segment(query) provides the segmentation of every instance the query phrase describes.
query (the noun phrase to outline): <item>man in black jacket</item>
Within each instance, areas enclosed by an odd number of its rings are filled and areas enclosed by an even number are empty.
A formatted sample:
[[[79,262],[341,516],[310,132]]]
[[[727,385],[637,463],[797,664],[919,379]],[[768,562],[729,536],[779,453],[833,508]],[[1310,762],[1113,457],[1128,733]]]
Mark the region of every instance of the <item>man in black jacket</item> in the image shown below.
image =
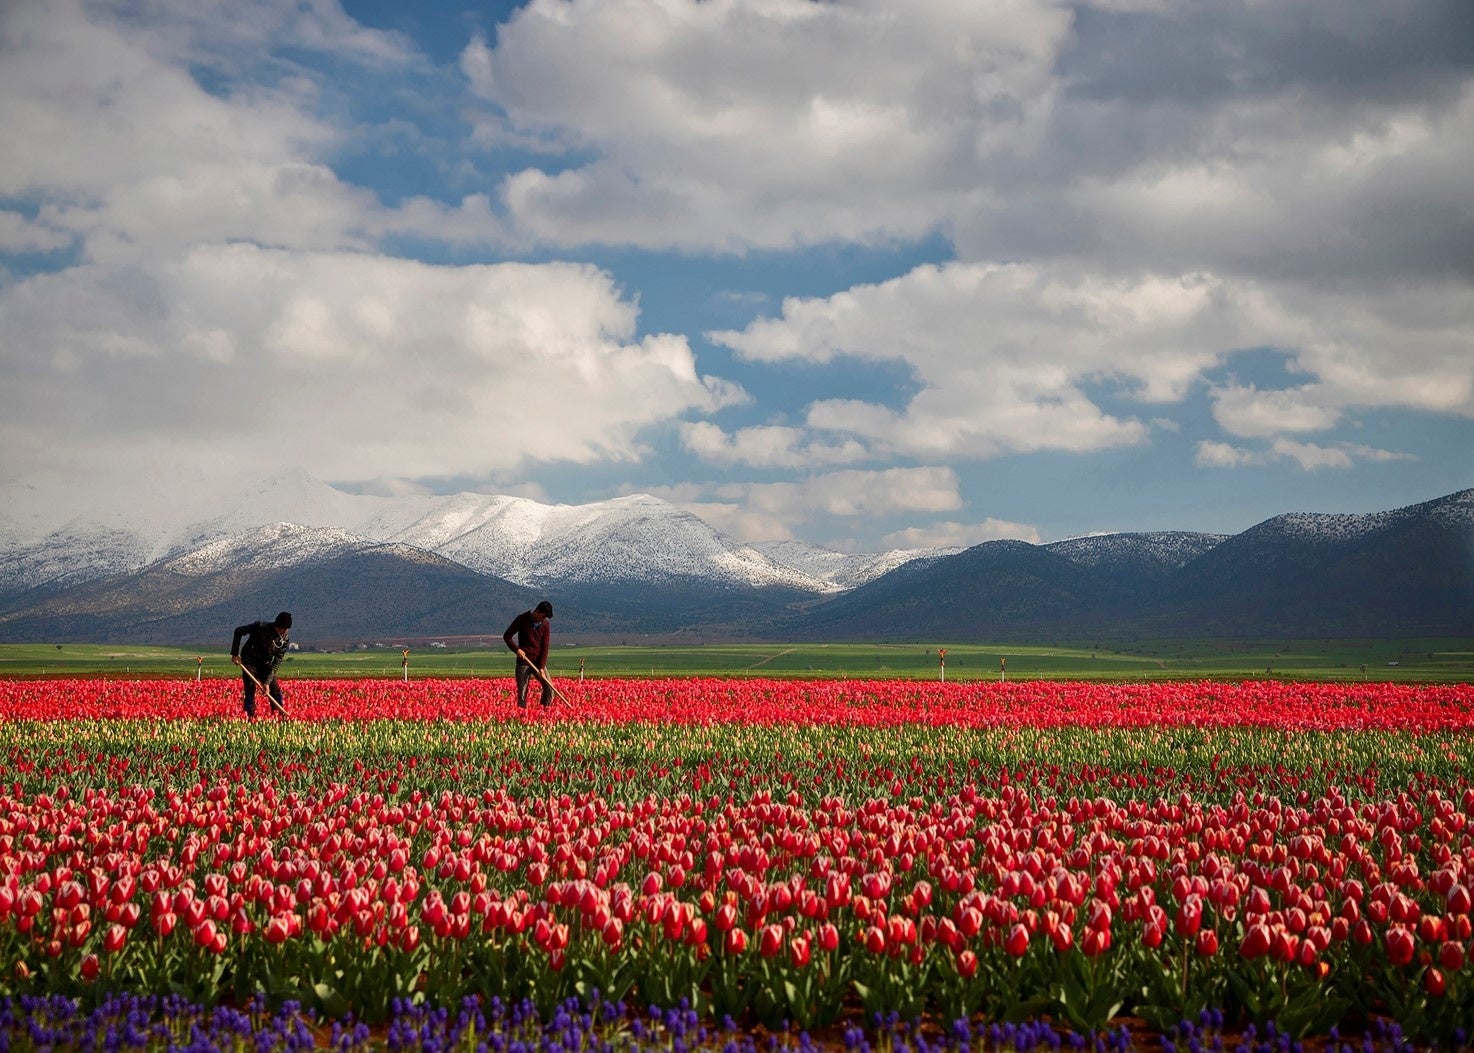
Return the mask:
[[[292,618],[290,612],[282,611],[271,622],[259,621],[235,628],[231,649],[231,661],[243,669],[244,709],[248,719],[255,714],[255,696],[258,684],[266,688],[274,708],[285,715],[282,687],[274,677],[287,652]]]
[[[530,679],[536,675],[541,685],[540,701],[545,708],[551,704],[552,694],[546,675],[553,608],[549,601],[543,600],[532,611],[526,611],[516,617],[503,635],[508,648],[518,655],[515,670],[517,705],[526,708]]]

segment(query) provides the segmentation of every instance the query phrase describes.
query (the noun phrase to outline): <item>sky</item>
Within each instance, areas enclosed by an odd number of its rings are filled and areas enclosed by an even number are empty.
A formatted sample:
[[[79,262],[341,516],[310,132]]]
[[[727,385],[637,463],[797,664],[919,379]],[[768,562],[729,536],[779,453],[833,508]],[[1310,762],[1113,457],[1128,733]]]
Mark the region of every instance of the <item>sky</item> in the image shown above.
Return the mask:
[[[0,3],[0,483],[57,478],[114,511],[171,480],[300,469],[353,493],[506,493],[566,504],[648,492],[678,504],[742,541],[799,540],[854,552],[1170,528],[1233,534],[1282,511],[1374,512],[1474,487],[1474,8],[1467,0],[828,0],[542,0],[472,4],[454,0],[5,0]]]

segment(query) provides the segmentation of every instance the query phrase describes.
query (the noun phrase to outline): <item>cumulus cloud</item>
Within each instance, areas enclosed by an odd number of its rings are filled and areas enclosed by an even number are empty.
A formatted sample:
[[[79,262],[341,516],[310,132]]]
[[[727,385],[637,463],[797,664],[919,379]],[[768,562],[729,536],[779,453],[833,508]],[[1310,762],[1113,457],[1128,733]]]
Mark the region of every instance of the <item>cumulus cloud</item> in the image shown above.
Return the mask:
[[[919,0],[902,10],[886,3],[814,4],[804,0],[743,0],[721,3],[534,0],[498,29],[495,45],[476,39],[461,58],[474,91],[490,104],[488,138],[526,134],[590,159],[573,167],[525,169],[510,176],[499,190],[519,230],[544,243],[579,244],[595,241],[689,248],[787,247],[836,240],[881,240],[922,235],[988,194],[976,179],[979,168],[1038,135],[1055,91],[1050,68],[1071,24],[1068,8],[1056,3],[959,4],[951,0]]]
[[[884,4],[816,5],[797,0],[703,4],[626,0],[613,4],[534,2],[462,55],[462,67],[499,128],[533,135],[568,160],[511,174],[498,190],[508,223],[527,239],[556,244],[600,242],[722,251],[948,234],[961,262],[937,273],[945,280],[1001,260],[1028,261],[1045,280],[1017,282],[1010,304],[985,295],[963,331],[920,317],[922,275],[909,274],[888,306],[872,287],[785,307],[781,319],[717,337],[756,360],[874,353],[842,330],[848,314],[879,323],[893,361],[960,364],[944,386],[932,371],[906,408],[839,402],[813,406],[808,424],[927,457],[1051,448],[1083,451],[1145,440],[1142,422],[1105,412],[1086,391],[1092,378],[1124,379],[1151,400],[1177,400],[1221,352],[1268,343],[1285,350],[1310,380],[1295,396],[1221,392],[1215,406],[1228,434],[1261,437],[1331,428],[1360,407],[1391,406],[1474,415],[1468,246],[1474,239],[1468,172],[1474,165],[1474,61],[1462,42],[1474,35],[1474,13],[1458,0],[1350,12],[1329,0],[1188,5],[1159,0],[963,5],[937,0],[910,5],[904,18]],[[1221,299],[1191,327],[1155,314],[1177,347],[1143,347],[1133,326],[1103,308],[1112,300],[1140,317],[1143,295],[1196,282]],[[1045,284],[1073,286],[1081,313],[1098,305],[1092,327],[1074,326],[1045,296]],[[1021,337],[1039,358],[1032,380],[1010,373],[999,347]],[[1055,323],[1019,326],[1017,303]],[[914,349],[902,327],[916,327],[927,351]],[[1270,418],[1277,400],[1286,411],[1279,430]]]
[[[1020,540],[1035,544],[1041,541],[1040,531],[1034,526],[989,517],[978,523],[941,522],[922,527],[913,527],[887,534],[882,540],[883,545],[901,549],[928,548],[968,547],[992,540]]]
[[[811,475],[798,482],[690,484],[656,489],[652,492],[702,517],[743,541],[792,539],[794,528],[829,516],[870,521],[899,514],[925,516],[962,507],[958,476],[952,468],[925,466],[876,470],[847,469]]]
[[[1201,373],[1243,340],[1243,315],[1255,309],[1251,295],[1208,276],[1111,279],[1070,269],[1035,265],[924,265],[884,284],[856,287],[826,299],[788,299],[780,317],[759,319],[743,330],[711,333],[708,338],[755,361],[803,360],[822,364],[844,356],[873,361],[900,361],[910,368],[921,388],[901,409],[851,400],[820,400],[809,407],[806,423],[813,429],[851,435],[881,450],[916,456],[991,457],[1007,452],[1053,449],[1081,452],[1145,441],[1148,424],[1106,412],[1091,396],[1090,386],[1102,383],[1146,403],[1179,400]]]
[[[53,461],[171,441],[201,459],[295,461],[320,477],[338,479],[478,475],[534,462],[616,460],[636,457],[641,429],[690,411],[709,412],[743,398],[739,388],[699,374],[686,339],[665,333],[636,338],[636,309],[605,271],[573,264],[442,267],[367,255],[296,253],[239,245],[203,247],[145,268],[92,264],[28,280],[0,293],[0,375],[6,424],[33,437],[31,454]]]
[[[458,242],[496,240],[500,227],[484,196],[470,195],[453,207],[417,197],[387,208],[374,192],[341,180],[329,163],[353,133],[346,124],[326,116],[326,78],[279,57],[287,48],[330,51],[335,60],[381,68],[418,61],[404,40],[353,23],[336,3],[162,4],[127,16],[108,5],[62,0],[8,5],[0,15],[0,127],[27,148],[0,152],[0,197],[35,202],[38,218],[20,231],[41,250],[80,238],[93,259],[125,259],[207,242],[237,241],[308,250],[371,248],[387,235],[403,233]],[[16,221],[0,221],[0,249],[14,249]],[[217,80],[222,87],[207,91],[205,78]]]
[[[1213,468],[1237,468],[1264,463],[1265,459],[1263,453],[1234,446],[1231,444],[1208,440],[1197,442],[1195,456],[1195,464],[1200,467]]]
[[[189,449],[220,457],[278,434],[319,475],[414,486],[461,472],[517,480],[518,464],[636,459],[645,428],[668,428],[702,465],[788,480],[700,487],[687,498],[756,537],[780,537],[821,515],[877,520],[909,486],[930,516],[961,508],[960,483],[939,465],[1033,451],[1088,452],[1148,443],[1186,398],[1205,393],[1222,434],[1197,445],[1199,466],[1296,465],[1310,472],[1408,456],[1344,441],[1363,409],[1404,410],[1474,419],[1474,193],[1474,8],[1459,0],[1349,9],[1335,0],[1185,4],[1172,0],[919,0],[902,10],[880,0],[531,0],[441,71],[405,37],[362,26],[336,0],[58,1],[0,4],[0,126],[17,146],[0,159],[0,473],[118,450],[162,463]],[[805,299],[709,338],[740,356],[760,397],[767,363],[897,365],[914,382],[894,398],[818,398],[800,411],[757,403],[745,427],[692,419],[749,396],[698,371],[685,335],[637,333],[639,293],[586,266],[429,266],[390,256],[413,246],[552,257],[564,249],[609,245],[720,254],[860,243],[904,253],[920,238],[953,246],[954,261]],[[424,196],[343,163],[397,120],[453,148]],[[1295,383],[1279,391],[1231,378],[1238,349],[1278,351]],[[417,100],[365,118],[354,89]],[[724,320],[769,303],[728,301]],[[897,477],[856,467],[922,464]]]
[[[776,425],[747,427],[730,434],[710,421],[686,422],[680,428],[681,441],[684,447],[708,463],[763,468],[803,468],[832,464],[853,463],[867,458],[867,452],[861,444],[852,440],[835,442],[818,441],[803,429]]]
[[[715,491],[717,497],[739,499],[756,510],[805,518],[818,514],[847,517],[858,516],[874,517],[899,512],[928,513],[952,510],[961,506],[956,472],[948,467],[916,467],[878,470],[843,470],[810,477],[800,482],[761,483],[729,483],[718,486]]]
[[[558,157],[505,178],[498,191],[517,228],[530,238],[554,244],[615,243],[719,250],[913,238],[938,229],[954,237],[962,259],[985,260],[1080,256],[1163,272],[1214,269],[1256,273],[1466,274],[1471,223],[1465,175],[1474,159],[1470,54],[1462,42],[1474,35],[1474,16],[1462,0],[1442,0],[1349,12],[1334,0],[1189,5],[1163,0],[981,4],[918,0],[903,11],[879,2],[815,4],[802,0],[731,0],[726,3],[534,0],[499,28],[494,43],[475,39],[462,54],[462,70],[488,109],[481,122],[489,138],[533,140]]]
[[[1302,470],[1313,471],[1324,469],[1349,469],[1357,460],[1380,462],[1410,460],[1416,459],[1404,453],[1344,442],[1326,446],[1280,438],[1272,442],[1271,451],[1276,456],[1294,461]]]
[[[666,488],[658,487],[653,489],[657,496],[662,496],[736,540],[746,543],[762,541],[785,541],[798,540],[794,528],[802,524],[782,515],[750,508],[737,502],[704,500],[697,499],[681,501],[671,497]]]
[[[1343,441],[1323,445],[1280,437],[1275,439],[1264,449],[1247,449],[1230,444],[1205,440],[1197,443],[1195,462],[1201,468],[1239,468],[1265,464],[1277,461],[1291,461],[1304,471],[1311,472],[1323,469],[1349,469],[1359,462],[1380,462],[1416,460],[1416,456],[1400,451],[1392,451]]]
[[[902,407],[852,400],[821,400],[809,405],[805,422],[812,430],[855,438],[874,452],[930,458],[952,456],[981,458],[1046,449],[1082,452],[1145,442],[1162,423],[1105,411],[1098,390],[1144,404],[1177,403],[1238,350],[1269,346],[1282,349],[1292,370],[1311,381],[1296,388],[1271,390],[1230,382],[1210,388],[1216,422],[1231,436],[1261,438],[1331,429],[1355,409],[1391,407],[1474,416],[1474,299],[1440,286],[1395,287],[1374,292],[1338,289],[1323,292],[1202,273],[1184,276],[1150,275],[1116,279],[1071,265],[995,264],[926,265],[885,283],[854,287],[831,297],[785,300],[780,317],[759,318],[743,330],[709,333],[708,338],[750,360],[830,363],[842,358],[904,363],[920,386]]]
[[[48,252],[64,248],[72,243],[73,236],[48,224],[31,219],[16,211],[0,209],[0,253]]]
[[[1339,413],[1333,408],[1317,403],[1310,389],[1259,390],[1253,384],[1245,386],[1228,385],[1214,388],[1211,392],[1214,419],[1226,431],[1238,437],[1264,437],[1278,434],[1325,430],[1337,424]]]

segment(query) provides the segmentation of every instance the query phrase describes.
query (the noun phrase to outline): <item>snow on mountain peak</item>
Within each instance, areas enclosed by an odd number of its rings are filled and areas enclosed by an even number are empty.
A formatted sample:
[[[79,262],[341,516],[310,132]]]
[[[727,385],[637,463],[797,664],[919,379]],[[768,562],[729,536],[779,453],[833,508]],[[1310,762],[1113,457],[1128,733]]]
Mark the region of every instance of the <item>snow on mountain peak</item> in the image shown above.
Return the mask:
[[[775,562],[789,566],[811,577],[827,583],[832,591],[856,588],[901,566],[915,561],[936,559],[961,552],[962,548],[914,549],[899,549],[878,553],[847,554],[830,548],[794,541],[769,541],[753,543],[752,547]]]
[[[1182,567],[1224,541],[1227,535],[1176,531],[1092,534],[1051,543],[1043,547],[1082,566],[1098,566],[1129,561],[1166,568]]]
[[[204,576],[228,569],[245,568],[257,569],[299,566],[339,551],[369,546],[374,543],[344,530],[306,527],[279,521],[242,534],[220,538],[166,561],[170,570],[186,576]]]

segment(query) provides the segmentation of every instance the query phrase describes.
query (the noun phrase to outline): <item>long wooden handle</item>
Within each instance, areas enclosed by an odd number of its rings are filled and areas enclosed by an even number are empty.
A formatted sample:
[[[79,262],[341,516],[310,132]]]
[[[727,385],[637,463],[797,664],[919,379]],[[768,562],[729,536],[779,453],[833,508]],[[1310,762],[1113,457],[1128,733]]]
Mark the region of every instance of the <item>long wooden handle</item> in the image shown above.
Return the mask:
[[[556,687],[549,676],[535,665],[525,654],[520,647],[515,652],[520,659],[527,664],[537,678],[560,700],[566,702],[567,700]]]
[[[284,705],[277,700],[271,693],[268,687],[259,680],[254,674],[242,660],[239,665],[242,670],[266,697],[270,705],[286,716],[287,711]]]

